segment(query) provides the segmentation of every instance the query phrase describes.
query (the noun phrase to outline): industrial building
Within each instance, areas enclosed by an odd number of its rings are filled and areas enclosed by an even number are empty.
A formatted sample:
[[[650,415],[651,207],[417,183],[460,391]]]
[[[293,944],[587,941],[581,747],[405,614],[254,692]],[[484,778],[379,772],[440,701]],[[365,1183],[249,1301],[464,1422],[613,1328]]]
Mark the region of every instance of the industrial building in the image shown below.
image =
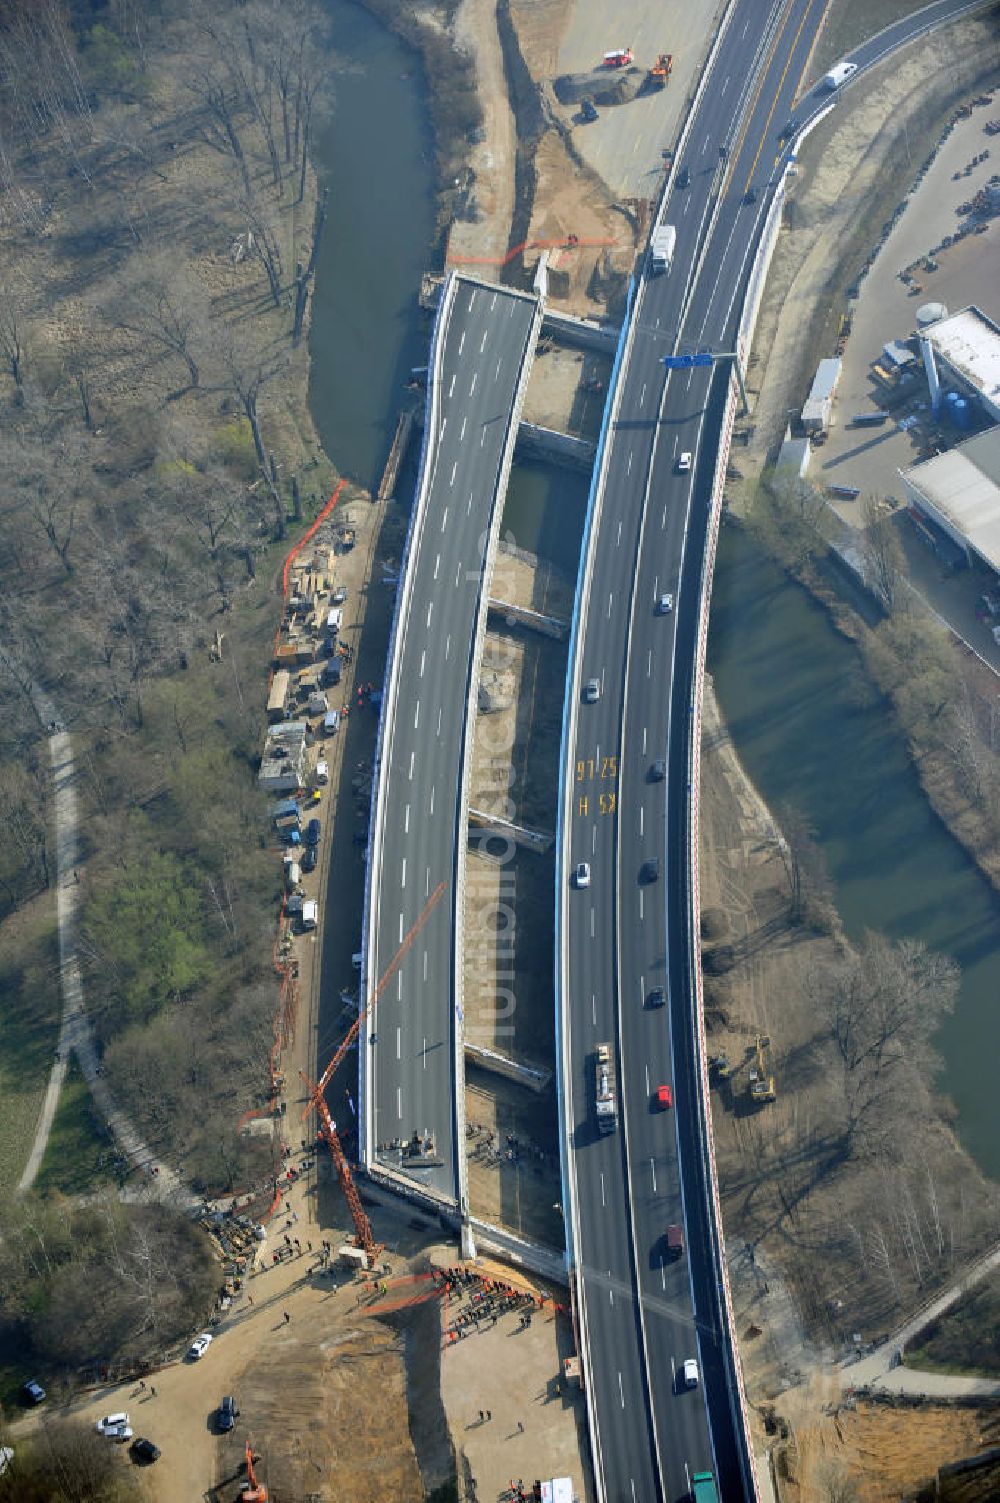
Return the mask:
[[[941,388],[951,389],[960,399],[971,400],[989,421],[1000,424],[1000,328],[973,304],[967,308],[920,328],[920,337],[933,405],[938,410],[941,398]]]
[[[908,502],[925,516],[961,550],[967,562],[979,561],[1000,578],[1000,429],[999,425],[976,435],[953,449],[899,472]]]

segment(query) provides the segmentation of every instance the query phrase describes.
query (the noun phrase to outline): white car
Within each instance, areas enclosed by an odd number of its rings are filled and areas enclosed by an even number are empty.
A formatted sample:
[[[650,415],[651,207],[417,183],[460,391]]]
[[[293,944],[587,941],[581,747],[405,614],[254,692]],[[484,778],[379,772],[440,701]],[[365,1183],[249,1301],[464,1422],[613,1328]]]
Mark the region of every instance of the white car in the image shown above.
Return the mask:
[[[193,1361],[199,1360],[206,1352],[213,1339],[212,1333],[204,1332],[198,1335],[188,1350],[187,1357]]]
[[[683,1385],[686,1389],[695,1388],[699,1385],[699,1373],[697,1361],[692,1358],[684,1361],[682,1369],[682,1381]]]
[[[118,1441],[124,1441],[132,1438],[133,1432],[130,1423],[130,1415],[126,1412],[118,1412],[104,1417],[96,1422],[97,1433]]]
[[[580,862],[576,867],[574,873],[574,885],[580,889],[590,887],[591,875],[589,864],[585,862]]]
[[[692,453],[689,451],[683,451],[680,455],[677,462],[677,473],[683,473],[691,472],[692,464]]]
[[[674,603],[673,595],[669,593],[661,593],[658,598],[656,608],[657,614],[662,615],[668,614],[672,611]]]
[[[586,703],[594,703],[599,700],[601,691],[600,681],[595,677],[587,681],[584,690],[584,699]]]

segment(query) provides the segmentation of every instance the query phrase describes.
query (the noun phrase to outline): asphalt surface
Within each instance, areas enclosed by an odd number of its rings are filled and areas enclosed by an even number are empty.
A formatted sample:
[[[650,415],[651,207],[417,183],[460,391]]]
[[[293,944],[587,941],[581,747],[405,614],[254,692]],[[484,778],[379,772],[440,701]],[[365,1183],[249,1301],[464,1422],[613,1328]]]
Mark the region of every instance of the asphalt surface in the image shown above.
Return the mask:
[[[373,974],[366,982],[369,992],[383,975],[440,882],[448,886],[380,996],[368,1047],[376,1158],[454,1201],[458,1200],[454,1050],[457,875],[466,835],[459,827],[464,736],[473,678],[473,653],[484,547],[495,505],[517,388],[527,355],[536,299],[460,278],[442,341],[437,431],[426,435],[421,483],[429,476],[423,524],[411,550],[412,590],[406,619],[398,624],[399,687],[393,718],[383,732],[384,812],[380,870],[372,877]],[[434,1152],[415,1161],[386,1145],[416,1133],[433,1140]]]
[[[747,278],[773,187],[785,162],[784,129],[793,118],[800,126],[832,100],[826,90],[799,93],[823,8],[819,0],[794,0],[782,7],[742,0],[731,19],[679,162],[691,174],[689,187],[673,190],[666,218],[678,231],[671,273],[643,280],[634,309],[635,333],[622,373],[587,595],[582,599],[576,663],[577,723],[567,762],[565,874],[583,859],[591,864],[590,888],[561,892],[571,1075],[565,1086],[572,1133],[568,1169],[575,1192],[575,1253],[589,1338],[591,1419],[607,1499],[686,1498],[694,1470],[712,1469],[724,1500],[744,1497],[737,1410],[720,1342],[723,1314],[711,1244],[708,1182],[698,1125],[693,974],[699,958],[690,953],[689,770],[701,570],[706,544],[711,482],[728,382],[718,368],[664,372],[664,354],[731,351]],[[621,1124],[615,1135],[600,1137],[594,1119],[594,1049],[605,1039],[616,1044]],[[930,24],[971,7],[957,0],[907,18],[850,56],[862,68]],[[685,1225],[687,1252],[675,1262],[667,1258],[664,1233],[671,1222]],[[701,1381],[698,1391],[682,1391],[676,1376],[689,1357],[698,1359]],[[602,684],[598,703],[582,703],[581,686],[595,676]],[[673,1092],[674,1109],[659,1109],[654,1093],[663,1084]],[[671,613],[659,614],[655,603],[664,591],[675,597]],[[668,1005],[650,1007],[648,994],[663,986]],[[642,880],[647,860],[660,860],[658,877]],[[692,453],[691,472],[679,473],[678,457]],[[663,758],[667,777],[658,781],[651,768]]]

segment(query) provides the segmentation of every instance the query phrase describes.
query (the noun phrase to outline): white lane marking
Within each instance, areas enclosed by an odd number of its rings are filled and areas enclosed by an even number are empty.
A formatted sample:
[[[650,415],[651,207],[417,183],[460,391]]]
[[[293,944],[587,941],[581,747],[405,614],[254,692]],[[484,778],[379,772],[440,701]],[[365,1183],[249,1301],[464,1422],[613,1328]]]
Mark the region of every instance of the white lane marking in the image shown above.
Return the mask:
[[[446,662],[450,656],[450,648],[451,638],[449,633],[446,638],[445,656]]]
[[[592,1021],[596,1027],[596,994],[592,994]]]
[[[667,517],[667,508],[665,504],[662,513],[661,526],[661,530],[665,528]]]
[[[495,380],[499,381],[501,370],[501,365],[502,363],[499,359],[496,366],[495,375]]]
[[[488,334],[488,329],[484,331],[484,332],[480,347],[480,354],[484,351],[487,340]]]
[[[435,792],[435,789],[432,785],[430,796],[430,807],[429,812],[432,817],[434,812]]]
[[[604,1175],[601,1171],[600,1178],[602,1206],[606,1208],[605,1189]]]
[[[460,433],[460,443],[464,440],[466,430],[467,422],[467,417],[463,417],[462,425]]]
[[[619,518],[617,535],[616,546],[620,546],[622,533],[622,519]],[[630,457],[630,466],[631,464],[631,455]]]
[[[473,308],[477,289],[473,288],[470,291],[470,297],[467,311],[471,312]]]
[[[398,1061],[401,1057],[401,1029],[400,1025],[397,1025],[396,1030],[396,1057]]]
[[[410,804],[406,804],[404,814],[404,833],[408,833],[409,829],[410,809]]]
[[[671,1355],[671,1371],[672,1379],[671,1384],[672,1388],[676,1387],[676,1368],[674,1355]]]
[[[466,332],[467,331],[463,330],[460,340],[459,349],[459,354],[461,354],[463,350],[466,337]]]
[[[590,937],[595,938],[595,912],[593,908],[590,909]]]
[[[418,729],[419,721],[419,707],[420,709],[419,701],[417,701],[415,706],[414,723],[414,730]]]
[[[722,85],[720,91],[720,98],[724,95],[728,86],[729,80],[729,76],[727,76]]]
[[[618,1380],[620,1395],[621,1406],[623,1410],[625,1406],[621,1372],[619,1370],[618,1375]]]
[[[436,556],[433,575],[434,580],[437,581],[440,564],[440,553]]]
[[[491,311],[494,311],[496,304],[498,295],[495,291],[491,303]]]
[[[592,855],[596,853],[596,843],[597,829],[596,824],[592,830]]]
[[[426,617],[426,625],[429,629],[433,608],[433,601],[431,601],[428,606]]]
[[[401,1091],[401,1087],[397,1087],[397,1114],[398,1120],[402,1121],[403,1114],[402,1110]]]
[[[642,736],[642,752],[645,757],[647,747],[647,728],[644,726]]]
[[[467,515],[471,513],[471,509],[474,497],[471,492],[467,504]]]
[[[613,596],[613,592],[609,593],[608,610],[607,614],[609,620],[612,612]]]
[[[657,1186],[655,1170],[655,1163],[653,1158],[651,1157],[649,1162],[650,1162],[652,1181],[652,1188],[655,1195],[657,1192]]]
[[[404,932],[404,915],[400,912],[399,919],[399,943],[402,943]]]
[[[710,136],[706,135],[705,141],[702,148],[702,155],[707,150],[710,144]]]
[[[658,585],[658,576],[654,577],[652,594],[655,605],[659,592]]]
[[[745,24],[742,32],[740,37],[745,37],[749,26],[749,19]]]
[[[647,671],[647,677],[651,677],[651,648],[648,652]]]
[[[640,838],[644,833],[644,807],[640,804],[639,813],[639,830]]]
[[[613,1289],[609,1287],[609,1303],[613,1306],[614,1302],[614,1298]],[[611,1277],[611,1270],[609,1270],[608,1274],[609,1280]]]
[[[633,451],[630,451],[628,456],[627,467],[627,474],[630,475],[633,461]],[[621,522],[619,523],[619,537],[620,535]]]
[[[484,448],[486,434],[487,430],[486,430],[485,425],[482,429],[481,434],[480,446]]]
[[[644,917],[644,892],[640,887],[639,894],[639,917],[641,921]]]
[[[665,1291],[665,1265],[662,1258],[660,1263],[661,1283],[661,1288]]]
[[[423,981],[426,982],[428,974],[428,952],[424,949],[423,956]]]
[[[411,750],[411,754],[409,766],[409,780],[412,781],[414,768],[415,752]]]
[[[397,997],[400,1002],[402,999],[402,970],[397,975]]]
[[[448,516],[449,512],[449,508],[445,506],[443,514],[441,528],[441,532],[444,533],[447,525]],[[453,485],[457,468],[457,461],[453,466],[452,474],[450,483]]]
[[[421,678],[424,676],[426,656],[426,652],[425,650],[421,652],[421,656],[419,674]]]
[[[455,584],[457,588],[460,582],[462,569],[461,563],[459,563],[456,570],[456,577]]]
[[[429,894],[430,872],[429,867],[425,869],[425,899]]]
[[[651,1092],[649,1070],[648,1063],[645,1067],[645,1087],[647,1098]]]
[[[640,407],[644,405],[646,391],[647,387],[647,383],[644,383],[641,390],[640,399]]]
[[[441,732],[442,718],[442,707],[439,707],[438,715],[437,728],[437,734],[439,737]]]
[[[425,1036],[422,1041],[422,1051],[423,1069],[426,1070],[427,1066],[427,1041]]]
[[[470,398],[474,393],[477,381],[477,374],[475,371],[472,375],[470,387]]]
[[[453,374],[450,382],[448,394],[449,399],[453,395],[455,384],[457,378],[457,374]]]
[[[682,212],[685,216],[690,208],[691,199],[686,197],[684,201],[684,206]]]
[[[637,137],[634,144],[633,149],[633,154],[636,154],[638,150],[641,143],[641,137]]]
[[[401,863],[401,888],[405,888],[406,884],[406,858],[403,856]]]

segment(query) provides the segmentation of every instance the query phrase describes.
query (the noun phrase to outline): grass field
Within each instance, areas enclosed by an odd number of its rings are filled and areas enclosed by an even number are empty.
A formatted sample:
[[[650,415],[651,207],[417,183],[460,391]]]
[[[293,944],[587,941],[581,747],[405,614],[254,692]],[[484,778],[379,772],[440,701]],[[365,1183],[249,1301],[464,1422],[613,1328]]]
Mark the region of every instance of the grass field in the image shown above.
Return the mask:
[[[82,1195],[92,1193],[104,1184],[118,1184],[113,1168],[117,1161],[114,1143],[95,1110],[89,1090],[75,1062],[69,1068],[53,1123],[52,1130],[35,1186],[39,1194],[54,1191],[67,1195]]]
[[[0,958],[0,1091],[5,1106],[0,1118],[0,1198],[8,1198],[15,1190],[31,1148],[58,1037],[60,1014],[58,955],[52,895],[45,892],[7,920],[3,928],[8,941]]]
[[[1000,1350],[996,1336],[1000,1328],[1000,1279],[994,1277],[977,1287],[926,1329],[917,1344],[906,1349],[905,1365],[923,1370],[967,1375],[978,1374],[995,1379],[1000,1377]]]

